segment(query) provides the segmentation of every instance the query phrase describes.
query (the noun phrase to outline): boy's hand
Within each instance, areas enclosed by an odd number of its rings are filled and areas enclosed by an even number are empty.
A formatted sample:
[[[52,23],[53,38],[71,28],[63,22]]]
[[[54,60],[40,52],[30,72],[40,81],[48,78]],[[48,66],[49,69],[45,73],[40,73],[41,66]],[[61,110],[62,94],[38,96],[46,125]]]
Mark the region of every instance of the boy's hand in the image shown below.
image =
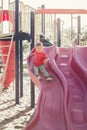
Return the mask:
[[[43,61],[44,64],[48,62],[50,60],[48,58]]]
[[[31,57],[35,55],[35,53],[33,53],[28,56]]]

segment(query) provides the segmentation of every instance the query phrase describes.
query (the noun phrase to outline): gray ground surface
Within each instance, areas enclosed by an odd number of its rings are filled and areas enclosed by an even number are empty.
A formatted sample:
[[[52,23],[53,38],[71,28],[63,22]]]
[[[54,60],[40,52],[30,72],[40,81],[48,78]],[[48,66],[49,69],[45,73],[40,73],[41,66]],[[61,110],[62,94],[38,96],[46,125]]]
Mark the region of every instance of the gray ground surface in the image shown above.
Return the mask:
[[[15,84],[14,87],[12,83],[10,87],[10,88],[2,93],[1,97],[0,98],[0,130],[24,130],[24,129],[33,116],[35,112],[35,108],[33,109],[31,109],[30,104],[31,104],[30,93],[30,81],[28,73],[27,75],[24,75],[23,82],[24,86],[23,84],[24,87],[23,92],[24,90],[23,95],[23,96],[24,97],[20,98],[20,104],[15,104]],[[39,95],[39,91],[35,86],[35,104],[37,103],[38,95]],[[36,108],[36,105],[35,106]]]

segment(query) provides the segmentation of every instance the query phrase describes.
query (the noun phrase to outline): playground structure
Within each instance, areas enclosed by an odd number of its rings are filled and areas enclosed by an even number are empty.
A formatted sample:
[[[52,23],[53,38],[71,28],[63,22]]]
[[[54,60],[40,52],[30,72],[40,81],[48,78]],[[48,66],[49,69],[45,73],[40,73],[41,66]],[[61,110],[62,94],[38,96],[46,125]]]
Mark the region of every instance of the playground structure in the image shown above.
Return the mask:
[[[28,28],[30,25],[26,27],[23,25],[21,24],[26,22],[23,21],[21,20],[25,19],[24,16],[28,17],[26,21],[29,21],[30,18],[30,15],[31,10],[35,10],[34,9],[28,6],[22,6],[24,5],[21,1],[20,4],[20,17],[17,18],[21,21],[19,25],[20,28],[18,32],[14,29],[18,27],[14,27],[18,24],[15,24],[17,20],[15,18],[15,2],[9,3],[9,9],[5,9],[4,11],[1,7],[0,16],[1,16],[0,19],[0,47],[2,62],[1,67],[2,65],[2,71],[0,79],[0,93],[2,92],[3,88],[5,89],[9,88],[11,83],[14,82],[15,78],[17,80],[16,83],[16,99],[16,103],[19,103],[19,81],[20,83],[20,97],[24,96],[23,95],[23,44],[23,40],[28,40],[26,41],[30,42],[30,33],[29,35],[30,28]],[[16,70],[15,68],[19,69],[18,70],[18,72],[14,70]],[[28,14],[25,11],[27,9]],[[16,40],[18,43],[15,44]],[[20,70],[20,74],[19,76],[19,72]]]
[[[78,28],[77,38],[77,42],[76,39],[73,42],[72,47],[61,47],[61,44],[54,44],[54,41],[52,46],[48,47],[44,47],[43,50],[48,56],[49,58],[49,62],[46,66],[47,69],[49,73],[53,76],[53,80],[49,82],[44,78],[42,74],[40,74],[41,78],[40,82],[34,74],[32,70],[34,59],[34,57],[30,58],[28,56],[27,60],[27,64],[30,76],[35,85],[37,86],[40,91],[40,95],[39,95],[37,107],[36,112],[33,118],[30,123],[29,123],[25,129],[26,130],[39,130],[37,129],[45,130],[49,130],[47,129],[54,130],[59,130],[57,129],[64,130],[87,130],[87,110],[86,112],[87,106],[87,102],[86,104],[87,96],[86,97],[87,89],[87,68],[87,62],[86,58],[87,52],[87,46],[80,46],[80,28]],[[79,13],[86,14],[87,12],[86,10],[70,10],[64,11],[66,10],[60,10],[43,9],[39,10],[36,10],[36,14],[39,13],[43,14],[47,13],[51,14],[52,13]],[[35,51],[35,49],[34,48],[31,52],[31,53]],[[57,46],[59,45],[60,47]]]
[[[87,65],[87,61],[85,56],[87,51],[87,46],[85,47],[80,47],[76,45],[71,48],[66,48],[62,47],[58,48],[54,45],[50,47],[44,47],[44,51],[49,55],[49,63],[46,67],[49,72],[53,77],[53,80],[49,82],[41,75],[41,81],[38,81],[37,77],[32,73],[33,60],[33,56],[31,60],[28,57],[27,61],[29,73],[32,79],[32,80],[39,89],[40,90],[40,94],[38,99],[38,103],[37,107],[36,112],[32,120],[29,124],[25,129],[26,130],[36,130],[40,129],[45,130],[49,129],[52,130],[59,130],[57,129],[66,130],[75,130],[73,129],[80,130],[86,130],[87,128],[87,122],[86,117],[87,119],[87,113],[86,108],[87,110],[87,102],[86,104],[87,97],[86,95],[87,91],[87,87],[86,89],[87,83],[87,71],[86,69]],[[59,48],[59,53],[58,54],[58,50]],[[34,51],[34,50],[35,49],[31,50]]]
[[[83,34],[82,27],[82,23],[84,19],[83,18],[84,16],[83,15],[87,13],[87,11],[83,9],[82,10],[78,9],[73,9],[75,10],[71,9],[45,9],[45,8],[43,5],[42,8],[37,10],[36,11],[35,16],[36,20],[35,23],[35,35],[37,39],[37,35],[40,35],[42,33],[49,39],[53,42],[53,41],[57,41],[58,44],[62,43],[61,44],[61,46],[65,47],[69,47],[72,46],[72,41],[74,38],[78,38],[76,39],[81,40],[81,35]],[[80,41],[79,44],[82,45],[86,45],[87,43],[87,41],[84,41],[84,43]],[[67,20],[65,21],[64,22],[64,17]],[[42,24],[41,25],[40,27],[38,23]],[[75,22],[75,26],[74,24]],[[54,13],[51,13],[52,12]]]
[[[32,50],[34,46],[34,42],[40,40],[39,37],[40,34],[44,34],[46,37],[46,32],[48,33],[49,29],[45,32],[45,30],[48,26],[48,22],[46,27],[44,23],[46,19],[48,21],[45,16],[45,13],[50,14],[54,13],[53,14],[53,21],[51,25],[51,21],[49,25],[54,30],[52,34],[53,35],[47,38],[51,37],[53,41],[56,40],[58,44],[54,45],[54,41],[50,47],[44,47],[44,51],[48,54],[50,60],[47,66],[48,71],[52,74],[53,78],[53,82],[47,82],[41,74],[42,79],[40,83],[32,72],[33,58],[31,60],[27,58],[27,63],[30,76],[31,76],[32,80],[35,84],[40,90],[40,93],[35,117],[33,119],[30,124],[26,127],[26,130],[39,130],[37,129],[45,130],[43,129],[48,130],[48,129],[53,130],[59,130],[57,129],[66,130],[74,130],[72,129],[81,130],[87,130],[87,120],[86,105],[87,107],[86,99],[87,101],[86,92],[86,88],[87,82],[86,80],[87,76],[86,65],[87,63],[85,57],[87,51],[87,47],[80,47],[74,44],[74,46],[68,48],[62,47],[60,46],[62,45],[60,35],[61,37],[60,30],[61,25],[60,23],[60,19],[56,22],[55,19],[57,20],[55,16],[57,13],[61,14],[65,13],[72,14],[76,13],[77,14],[86,14],[87,12],[86,10],[58,10],[44,9],[34,10],[32,11],[32,8],[29,13],[31,12],[31,15],[29,15],[31,20],[30,22],[31,28],[27,30],[28,29],[24,25],[24,13],[20,13],[20,23],[18,27],[18,21],[15,20],[15,26],[13,23],[12,26],[9,30],[11,31],[11,35],[10,39],[9,39],[9,35],[6,34],[2,37],[2,33],[0,38],[1,43],[3,43],[1,40],[2,38],[6,41],[4,42],[7,43],[8,38],[14,45],[13,38],[16,42],[15,47],[11,45],[13,47],[10,51],[15,49],[14,55],[10,52],[10,56],[16,55],[16,69],[14,68],[13,71],[17,73],[16,77],[18,82],[16,84],[16,90],[18,95],[16,95],[17,103],[19,103],[19,84],[17,84],[19,81],[18,72],[21,67],[18,62],[19,60],[18,56],[19,54],[19,45],[22,45],[21,41],[25,39],[19,39],[18,34],[19,37],[19,32],[17,29],[23,30],[23,33],[27,31],[31,34],[29,40],[31,40],[31,48]],[[78,24],[77,43],[79,46],[80,21],[79,23],[80,17],[78,17]],[[31,93],[33,94],[34,86],[30,86],[32,87],[32,89]],[[15,73],[12,73],[13,77],[13,81],[14,79]],[[9,14],[13,13],[10,8],[10,12]],[[24,6],[21,7],[22,11],[23,11]],[[40,29],[38,28],[40,27],[35,25],[40,25],[41,23]],[[19,40],[21,44],[16,44],[18,43]],[[50,20],[52,17],[48,16]],[[10,67],[8,63],[7,68]],[[16,14],[16,18],[19,18],[17,15]],[[22,62],[20,62],[20,65],[22,65]],[[11,5],[11,6],[13,10],[13,6]],[[55,22],[58,23],[59,24],[55,24]],[[12,68],[15,64],[14,62]],[[34,28],[34,24],[35,26],[36,28]],[[58,26],[58,30],[56,30],[57,28]],[[21,74],[22,70],[20,70]],[[21,19],[22,16],[23,19]],[[13,33],[16,32],[15,34]],[[58,51],[59,48],[59,53]],[[7,78],[6,74],[5,75]]]

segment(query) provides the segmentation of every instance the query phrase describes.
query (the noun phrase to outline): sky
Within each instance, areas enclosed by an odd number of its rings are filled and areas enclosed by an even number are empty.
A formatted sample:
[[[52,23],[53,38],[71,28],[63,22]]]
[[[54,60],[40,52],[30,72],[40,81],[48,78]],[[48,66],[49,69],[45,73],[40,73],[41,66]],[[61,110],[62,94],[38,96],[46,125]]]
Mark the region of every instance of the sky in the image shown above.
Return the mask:
[[[65,8],[70,9],[70,8],[73,9],[87,9],[87,7],[86,0],[18,0],[24,2],[25,4],[29,4],[31,6],[36,9],[39,7],[41,7],[41,5],[45,5],[46,8],[63,8],[67,9]],[[5,2],[9,0],[0,0],[0,5],[2,1],[6,1]],[[10,2],[16,1],[14,0],[10,0]]]
[[[67,9],[65,8],[70,9],[70,8],[73,9],[87,9],[87,7],[86,0],[18,0],[24,2],[25,4],[29,4],[31,6],[36,9],[39,7],[41,7],[41,5],[45,5],[46,8],[63,8]],[[9,1],[7,0],[0,0],[0,4],[2,1]],[[10,2],[16,1],[14,0],[10,0]]]
[[[75,8],[86,9],[87,7],[86,0],[22,0],[20,1],[24,1],[24,2],[29,4],[31,6],[35,8],[37,8],[44,4],[46,8]]]

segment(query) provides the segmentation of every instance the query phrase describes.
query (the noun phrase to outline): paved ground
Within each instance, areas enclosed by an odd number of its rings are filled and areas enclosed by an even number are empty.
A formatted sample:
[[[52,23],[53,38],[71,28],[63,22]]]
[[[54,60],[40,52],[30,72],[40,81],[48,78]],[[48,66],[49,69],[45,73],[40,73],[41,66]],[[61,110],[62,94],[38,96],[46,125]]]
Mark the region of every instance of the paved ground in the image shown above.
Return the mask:
[[[34,114],[35,110],[35,108],[33,109],[31,109],[30,104],[31,104],[30,95],[30,82],[29,75],[25,75],[24,78],[23,83],[24,81],[24,94],[22,98],[20,98],[20,104],[16,105],[18,104],[15,104],[15,89],[12,84],[9,89],[3,93],[2,94],[0,100],[0,130],[24,130],[24,128],[25,128],[27,124],[30,120]],[[36,97],[35,103],[37,103],[37,102],[39,91],[35,86],[35,99]]]

